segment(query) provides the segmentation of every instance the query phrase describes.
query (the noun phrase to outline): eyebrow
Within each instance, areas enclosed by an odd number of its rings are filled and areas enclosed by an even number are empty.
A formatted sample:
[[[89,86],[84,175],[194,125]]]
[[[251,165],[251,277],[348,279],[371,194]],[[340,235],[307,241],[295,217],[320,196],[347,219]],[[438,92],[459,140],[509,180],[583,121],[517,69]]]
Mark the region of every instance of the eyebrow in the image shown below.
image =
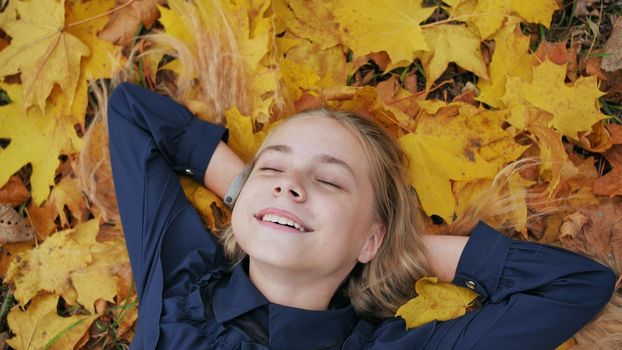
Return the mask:
[[[352,175],[352,177],[356,178],[354,172],[350,166],[344,161],[340,159],[330,155],[322,153],[317,155],[313,157],[313,159],[326,164],[333,164],[338,166],[344,169]],[[289,154],[293,152],[292,148],[286,145],[271,145],[266,147],[257,155],[256,159],[258,159],[266,152],[270,151]]]

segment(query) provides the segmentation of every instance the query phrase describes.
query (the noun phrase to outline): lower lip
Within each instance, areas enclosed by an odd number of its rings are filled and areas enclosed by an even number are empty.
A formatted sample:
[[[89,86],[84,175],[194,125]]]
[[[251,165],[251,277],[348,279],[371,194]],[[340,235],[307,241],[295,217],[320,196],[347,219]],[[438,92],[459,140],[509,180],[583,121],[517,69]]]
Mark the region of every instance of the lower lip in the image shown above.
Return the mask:
[[[305,233],[295,228],[275,223],[258,219],[257,219],[261,225],[264,225],[271,228],[281,231],[289,233],[295,233],[300,234]]]

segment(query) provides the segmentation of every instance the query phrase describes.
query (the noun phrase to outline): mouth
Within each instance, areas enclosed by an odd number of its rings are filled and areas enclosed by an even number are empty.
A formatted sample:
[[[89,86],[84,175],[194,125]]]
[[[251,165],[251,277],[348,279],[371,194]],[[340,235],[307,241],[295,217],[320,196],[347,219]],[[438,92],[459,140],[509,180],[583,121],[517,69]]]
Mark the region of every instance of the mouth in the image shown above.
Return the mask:
[[[262,224],[271,227],[292,232],[303,233],[311,232],[312,230],[307,227],[298,217],[291,213],[283,210],[271,208],[260,211],[254,217]]]

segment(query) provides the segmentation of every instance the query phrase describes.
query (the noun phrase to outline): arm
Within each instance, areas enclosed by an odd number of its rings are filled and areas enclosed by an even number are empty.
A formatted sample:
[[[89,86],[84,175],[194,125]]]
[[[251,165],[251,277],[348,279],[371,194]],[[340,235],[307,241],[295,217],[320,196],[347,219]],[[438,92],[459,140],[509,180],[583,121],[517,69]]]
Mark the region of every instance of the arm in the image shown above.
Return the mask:
[[[422,235],[423,239],[428,249],[428,262],[432,270],[433,276],[437,276],[441,282],[449,283],[452,282],[455,276],[456,270],[460,257],[469,238],[470,237],[443,235]]]
[[[217,195],[222,200],[235,176],[239,174],[243,171],[244,163],[224,142],[220,141],[207,167],[203,181],[205,186]]]
[[[139,299],[143,297],[147,285],[156,292],[167,283],[166,276],[171,276],[181,261],[191,252],[201,247],[208,249],[210,258],[215,256],[217,248],[210,234],[205,230],[197,213],[184,196],[177,174],[191,175],[195,181],[202,183],[206,177],[205,172],[218,145],[227,135],[225,128],[196,119],[187,109],[170,99],[133,84],[124,83],[118,86],[110,96],[108,103],[109,144],[113,178],[118,205]],[[217,177],[220,166],[211,166],[210,176]],[[157,264],[161,246],[168,254],[162,254],[162,264]],[[166,249],[172,245],[176,249]]]
[[[482,308],[448,321],[434,321],[420,327],[406,331],[403,319],[392,319],[379,326],[370,345],[370,349],[394,346],[398,348],[451,349],[553,349],[579,330],[595,316],[610,299],[616,279],[612,270],[584,256],[556,247],[510,239],[481,222],[471,234],[460,256],[452,282],[457,285],[471,287],[481,296]]]

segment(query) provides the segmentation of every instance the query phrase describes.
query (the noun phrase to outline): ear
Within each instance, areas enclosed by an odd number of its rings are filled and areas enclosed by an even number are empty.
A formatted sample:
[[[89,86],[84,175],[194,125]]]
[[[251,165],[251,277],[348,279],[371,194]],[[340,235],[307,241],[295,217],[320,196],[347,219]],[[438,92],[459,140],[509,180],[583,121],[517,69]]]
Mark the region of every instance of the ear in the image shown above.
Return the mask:
[[[358,257],[358,262],[365,264],[374,259],[381,246],[384,239],[386,229],[383,224],[378,223],[374,223],[366,241]]]

